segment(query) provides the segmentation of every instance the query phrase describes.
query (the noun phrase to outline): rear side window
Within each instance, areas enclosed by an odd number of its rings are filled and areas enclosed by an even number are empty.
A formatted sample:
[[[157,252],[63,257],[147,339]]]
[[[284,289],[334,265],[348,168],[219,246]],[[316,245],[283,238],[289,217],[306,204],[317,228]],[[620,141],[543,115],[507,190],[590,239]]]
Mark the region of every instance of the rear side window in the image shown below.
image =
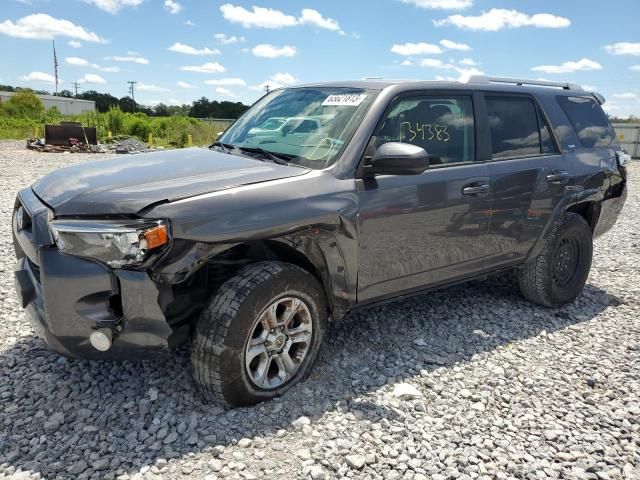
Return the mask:
[[[558,96],[557,101],[571,123],[579,138],[584,147],[589,148],[603,148],[609,146],[612,142],[614,138],[614,134],[606,116],[597,103],[592,98],[578,97]]]
[[[533,101],[529,98],[488,96],[486,100],[492,143],[492,158],[502,158],[537,155],[556,152],[555,147],[547,126]]]

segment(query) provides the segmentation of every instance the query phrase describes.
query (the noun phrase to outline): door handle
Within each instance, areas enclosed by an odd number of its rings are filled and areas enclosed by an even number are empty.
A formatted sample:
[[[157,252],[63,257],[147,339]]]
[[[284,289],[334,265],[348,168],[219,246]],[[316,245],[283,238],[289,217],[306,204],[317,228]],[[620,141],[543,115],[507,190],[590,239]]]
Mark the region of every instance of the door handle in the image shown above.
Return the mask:
[[[563,183],[569,180],[569,173],[566,171],[556,171],[546,176],[546,178],[547,182],[552,183],[558,184]]]
[[[462,192],[463,195],[476,195],[486,193],[489,191],[489,185],[487,184],[482,184],[478,185],[470,185],[463,187]]]

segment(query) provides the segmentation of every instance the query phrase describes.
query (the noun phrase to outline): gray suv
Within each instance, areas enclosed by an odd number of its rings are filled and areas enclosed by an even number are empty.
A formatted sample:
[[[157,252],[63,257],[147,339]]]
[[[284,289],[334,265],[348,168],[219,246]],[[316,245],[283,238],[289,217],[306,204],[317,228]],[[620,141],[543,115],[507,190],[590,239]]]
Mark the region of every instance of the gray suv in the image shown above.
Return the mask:
[[[308,374],[318,354],[327,324],[363,307],[502,271],[515,270],[523,296],[548,308],[574,301],[586,282],[592,259],[592,239],[612,227],[626,199],[626,156],[601,108],[604,98],[570,84],[475,76],[468,83],[372,80],[305,85],[273,91],[258,101],[210,147],[167,151],[81,164],[53,172],[19,192],[12,220],[17,257],[16,290],[37,331],[52,350],[71,357],[102,359],[138,359],[169,352],[172,347],[191,340],[193,377],[206,398],[234,405],[250,405],[281,394]]]

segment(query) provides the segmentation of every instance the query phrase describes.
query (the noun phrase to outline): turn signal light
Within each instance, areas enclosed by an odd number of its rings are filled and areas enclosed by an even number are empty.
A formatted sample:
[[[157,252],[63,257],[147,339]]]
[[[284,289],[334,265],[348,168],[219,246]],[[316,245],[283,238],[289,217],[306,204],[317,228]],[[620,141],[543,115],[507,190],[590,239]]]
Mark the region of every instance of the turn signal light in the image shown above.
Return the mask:
[[[160,225],[147,230],[144,233],[144,237],[147,243],[147,249],[150,250],[165,245],[168,241],[168,236],[167,229],[166,225]]]

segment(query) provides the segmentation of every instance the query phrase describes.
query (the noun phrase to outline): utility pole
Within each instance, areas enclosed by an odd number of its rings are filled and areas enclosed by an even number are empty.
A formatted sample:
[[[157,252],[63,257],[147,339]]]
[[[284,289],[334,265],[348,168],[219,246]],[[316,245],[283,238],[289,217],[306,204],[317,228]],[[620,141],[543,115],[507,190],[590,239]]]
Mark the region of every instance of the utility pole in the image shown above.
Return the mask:
[[[136,106],[134,94],[134,89],[135,85],[139,82],[135,81],[129,81],[127,82],[130,86],[129,90],[130,92],[133,104],[133,110],[135,113],[136,107]]]
[[[270,85],[267,83],[264,88],[264,89],[266,93],[266,94],[270,93]]]
[[[55,46],[55,40],[53,40],[53,49],[54,63],[55,83],[55,95],[59,94],[58,93],[58,86],[59,82],[58,75],[58,66],[59,66],[56,53]]]
[[[73,84],[75,91],[75,97],[79,96],[78,95],[79,82],[78,84],[78,82],[73,82]]]

